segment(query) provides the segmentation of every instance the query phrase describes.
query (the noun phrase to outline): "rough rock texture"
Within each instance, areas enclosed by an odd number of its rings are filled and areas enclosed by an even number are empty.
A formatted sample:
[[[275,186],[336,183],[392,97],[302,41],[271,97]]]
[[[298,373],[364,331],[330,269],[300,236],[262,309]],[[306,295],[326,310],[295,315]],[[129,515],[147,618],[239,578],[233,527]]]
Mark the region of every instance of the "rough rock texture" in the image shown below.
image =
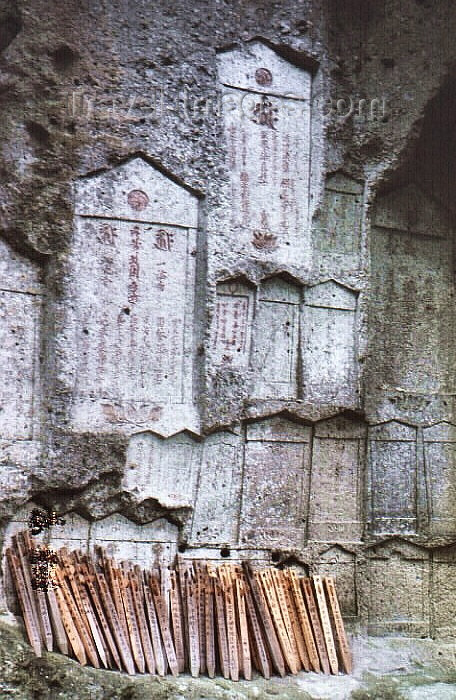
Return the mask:
[[[355,640],[355,668],[353,676],[325,677],[312,673],[267,681],[258,676],[249,682],[242,681],[235,683],[221,679],[195,678],[185,675],[175,679],[162,679],[138,676],[130,677],[114,672],[99,671],[91,668],[84,668],[64,657],[46,653],[42,659],[36,658],[17,630],[1,621],[0,626],[0,697],[21,700],[72,700],[77,698],[83,700],[181,700],[195,699],[247,700],[276,698],[280,700],[427,700],[434,697],[443,700],[456,697],[456,671],[454,662],[455,646],[426,641],[411,643],[397,640]]]
[[[336,575],[347,625],[371,635],[454,638],[456,535],[453,216],[454,212],[455,10],[451,3],[421,0],[261,2],[44,2],[0,2],[0,97],[2,114],[0,172],[0,513],[3,541],[23,526],[34,503],[67,512],[67,527],[53,530],[50,541],[84,548],[103,543],[115,555],[150,564],[180,551],[190,557],[247,559],[296,565],[304,571]],[[6,577],[0,604],[15,607]]]

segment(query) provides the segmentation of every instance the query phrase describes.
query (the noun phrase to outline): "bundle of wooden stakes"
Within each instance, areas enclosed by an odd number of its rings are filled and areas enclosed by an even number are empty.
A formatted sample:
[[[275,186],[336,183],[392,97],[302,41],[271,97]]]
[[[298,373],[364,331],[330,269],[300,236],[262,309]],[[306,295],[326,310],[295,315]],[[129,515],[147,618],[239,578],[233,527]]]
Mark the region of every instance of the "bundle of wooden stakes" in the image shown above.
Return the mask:
[[[211,679],[217,672],[232,680],[251,679],[254,669],[268,679],[274,674],[297,673],[302,670],[328,673],[351,672],[352,662],[333,580],[329,577],[300,578],[294,570],[271,568],[255,570],[245,561],[242,566],[223,563],[217,567],[206,562],[178,559],[175,568],[164,566],[148,572],[125,562],[118,566],[100,549],[96,558],[61,549],[52,564],[51,585],[39,585],[31,561],[37,561],[37,550],[26,531],[14,537],[7,557],[29,640],[36,654],[40,657],[43,648],[72,656],[84,665],[124,670],[128,673],[173,674],[189,671],[194,677],[206,672]]]

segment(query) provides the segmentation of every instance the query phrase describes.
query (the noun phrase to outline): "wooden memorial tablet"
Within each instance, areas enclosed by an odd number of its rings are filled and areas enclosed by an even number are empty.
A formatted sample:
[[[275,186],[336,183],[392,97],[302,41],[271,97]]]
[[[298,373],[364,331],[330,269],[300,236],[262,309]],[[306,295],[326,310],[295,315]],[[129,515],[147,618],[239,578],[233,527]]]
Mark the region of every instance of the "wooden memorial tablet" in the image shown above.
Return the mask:
[[[64,626],[61,617],[54,589],[51,586],[46,593],[49,606],[50,616],[52,626],[57,647],[62,654],[67,655],[69,654],[69,650],[68,641]]]
[[[206,673],[206,651],[205,612],[205,587],[206,567],[206,563],[201,561],[195,561],[194,565],[196,576],[198,603],[199,638],[200,650],[200,673]]]
[[[258,669],[266,679],[269,679],[271,675],[271,668],[261,629],[261,627],[254,604],[252,595],[249,584],[246,581],[245,588],[245,598],[247,617],[251,634],[252,644],[255,650],[255,655],[258,665]]]
[[[126,571],[118,570],[117,574],[122,598],[123,602],[129,635],[133,658],[136,666],[140,673],[145,673],[145,662],[138,625],[135,613],[132,593]]]
[[[134,661],[132,656],[129,642],[122,626],[108,585],[105,577],[103,573],[95,571],[95,575],[101,599],[111,631],[121,658],[124,667],[128,674],[133,675],[135,671]]]
[[[94,612],[87,592],[83,584],[82,580],[80,580],[80,596],[86,618],[90,627],[91,633],[101,662],[105,668],[109,668],[106,644],[104,640]],[[79,579],[84,578],[80,574]]]
[[[189,578],[187,581],[187,599],[188,621],[188,637],[190,664],[190,672],[193,677],[198,677],[199,673],[199,647],[200,649],[199,640],[198,605],[197,592],[197,585],[195,580]]]
[[[63,571],[58,565],[55,570],[55,576],[58,584],[58,588],[63,594],[68,609],[78,633],[79,637],[83,644],[88,658],[95,668],[100,668],[97,652],[91,637],[88,632],[69,587],[65,579]]]
[[[230,678],[235,681],[239,681],[239,666],[238,643],[236,624],[234,596],[230,570],[227,565],[221,565],[218,570],[225,604],[226,623],[229,658]]]
[[[71,561],[67,551],[63,549],[61,549],[59,555],[60,562],[67,582],[71,591],[74,603],[79,615],[81,621],[85,628],[87,638],[89,638],[92,642],[92,637],[91,630],[88,619],[87,619],[82,601],[78,584],[75,577],[75,568]],[[90,659],[90,651],[86,648],[89,657]],[[95,646],[92,647],[95,651]]]
[[[115,606],[117,614],[124,636],[127,641],[131,651],[132,651],[130,642],[129,633],[123,602],[118,576],[117,570],[115,569],[111,560],[107,558],[103,558],[103,564],[106,575],[106,581],[109,587],[113,602]]]
[[[265,639],[269,649],[273,666],[274,666],[281,677],[285,676],[286,672],[284,658],[282,654],[280,643],[277,636],[271,614],[261,584],[258,573],[253,571],[250,564],[244,562],[243,567],[247,577],[254,602],[258,613],[258,617],[264,628],[265,634]]]
[[[306,671],[310,671],[310,663],[302,630],[298,618],[297,610],[295,605],[290,582],[287,571],[278,571],[281,580],[288,613],[297,649],[299,661],[302,666]]]
[[[301,662],[291,619],[289,613],[289,607],[284,584],[282,576],[282,572],[277,569],[273,568],[268,573],[273,584],[278,606],[281,613],[286,632],[289,642],[290,656],[294,661],[294,665],[295,673],[298,673],[301,667]]]
[[[322,626],[327,650],[330,667],[333,674],[337,675],[339,671],[337,654],[334,642],[332,630],[327,607],[325,595],[322,578],[316,575],[313,579]]]
[[[325,577],[324,582],[335,629],[337,642],[339,648],[339,652],[345,672],[349,674],[352,672],[353,668],[352,656],[349,644],[347,638],[343,621],[333,578],[331,577]]]
[[[226,680],[230,677],[228,640],[226,627],[225,606],[221,582],[215,569],[212,565],[208,565],[208,573],[213,582],[216,614],[217,640],[218,640],[219,658],[222,674]]]
[[[44,640],[47,651],[53,652],[53,633],[47,605],[46,596],[45,592],[42,590],[36,590],[35,592],[42,636]]]
[[[315,641],[322,668],[325,674],[329,674],[331,673],[327,651],[319,616],[313,592],[311,579],[306,577],[301,579],[301,584],[310,618]]]
[[[242,667],[244,678],[247,680],[251,680],[252,676],[252,665],[249,638],[247,618],[245,596],[245,583],[242,574],[237,573],[234,583],[235,589],[239,628],[239,636],[241,644],[242,657]]]
[[[69,608],[58,577],[57,572],[56,575],[58,585],[55,590],[56,599],[60,611],[61,619],[74,654],[81,665],[86,665],[87,661],[87,657],[84,645],[78,628],[72,616]]]
[[[129,573],[129,582],[133,600],[134,610],[137,621],[146,666],[149,673],[154,674],[156,670],[155,663],[154,654],[144,609],[144,595],[141,580],[137,578],[142,574],[136,570]]]
[[[214,585],[213,578],[207,574],[205,578],[205,609],[204,613],[205,623],[205,641],[206,655],[207,671],[210,678],[214,678],[216,669],[216,647],[215,630],[214,607]]]
[[[186,664],[183,622],[181,598],[180,593],[180,589],[176,572],[172,571],[170,573],[170,593],[171,619],[173,635],[178,665],[178,669],[180,673],[184,672]]]
[[[319,673],[321,669],[318,653],[304,600],[296,572],[290,569],[288,572],[292,592],[298,615],[299,620],[304,638],[309,659],[311,666],[315,672]]]
[[[264,570],[259,572],[259,579],[261,582],[264,594],[267,601],[272,618],[276,629],[282,652],[291,673],[295,674],[299,671],[296,666],[296,660],[285,626],[275,591],[274,583],[272,577],[268,571]]]
[[[12,549],[8,549],[6,554],[21,609],[28,638],[36,656],[41,657],[42,653],[41,637],[36,617],[35,617],[28,592],[23,577],[18,558],[13,552]]]
[[[167,668],[163,651],[158,621],[151,590],[148,583],[148,575],[144,576],[146,580],[143,584],[143,589],[145,597],[147,616],[149,623],[151,642],[153,647],[155,660],[156,669],[159,676],[164,676]]]
[[[109,659],[111,665],[111,659],[115,666],[120,670],[122,665],[118,650],[108,622],[105,612],[101,603],[100,596],[95,585],[96,577],[91,566],[90,568],[86,559],[85,562],[85,566],[83,569],[85,576],[85,580],[91,599],[96,611],[103,633],[104,638],[108,647],[111,658]]]
[[[23,535],[25,533],[19,533],[12,537],[12,543],[15,548],[17,559],[17,567],[21,572],[24,591],[26,591],[29,602],[29,613],[30,619],[33,619],[33,623],[37,631],[39,636],[42,641],[41,625],[40,624],[35,592],[32,586],[29,559],[30,552],[28,550],[24,542]]]
[[[155,605],[158,620],[161,632],[164,647],[169,667],[173,676],[177,676],[179,672],[177,658],[171,633],[169,616],[167,612],[167,608],[157,578],[150,576],[150,587]]]

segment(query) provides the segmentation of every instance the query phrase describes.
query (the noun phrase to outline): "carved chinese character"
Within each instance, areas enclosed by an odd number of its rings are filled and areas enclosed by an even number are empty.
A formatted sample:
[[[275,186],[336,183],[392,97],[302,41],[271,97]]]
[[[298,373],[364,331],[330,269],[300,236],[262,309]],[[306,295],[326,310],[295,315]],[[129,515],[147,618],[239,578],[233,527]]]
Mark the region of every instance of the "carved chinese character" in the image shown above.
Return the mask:
[[[267,96],[263,96],[261,101],[256,104],[253,111],[252,121],[257,124],[268,127],[275,130],[275,124],[278,120],[278,108],[273,106],[273,103],[269,100]]]
[[[129,272],[130,278],[134,278],[138,279],[139,277],[139,263],[138,259],[136,255],[132,255],[130,256],[129,265]]]
[[[135,304],[138,300],[138,284],[136,279],[132,279],[128,287],[128,300],[130,304]]]
[[[155,247],[161,250],[167,251],[171,251],[174,240],[174,234],[167,231],[163,229],[159,229],[156,233],[155,243]]]
[[[105,243],[111,245],[115,245],[115,240],[118,236],[117,229],[108,223],[102,223],[99,228],[98,239],[100,242]]]
[[[140,229],[138,225],[137,225],[132,228],[130,232],[131,236],[131,240],[132,246],[135,250],[139,250],[141,245],[140,238]]]
[[[161,292],[165,290],[165,281],[168,277],[168,275],[166,271],[162,269],[160,269],[157,276],[158,280],[158,282],[157,286]]]

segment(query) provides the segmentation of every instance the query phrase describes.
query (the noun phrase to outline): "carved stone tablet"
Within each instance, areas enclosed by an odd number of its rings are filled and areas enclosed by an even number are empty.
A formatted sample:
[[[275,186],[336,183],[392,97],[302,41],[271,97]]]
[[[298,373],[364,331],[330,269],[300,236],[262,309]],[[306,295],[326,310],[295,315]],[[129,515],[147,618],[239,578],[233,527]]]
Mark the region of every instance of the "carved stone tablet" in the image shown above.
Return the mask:
[[[358,613],[357,600],[356,581],[355,574],[356,570],[355,555],[341,547],[337,545],[322,552],[318,557],[316,563],[316,570],[320,576],[330,576],[335,578],[341,610],[344,619],[356,618]]]
[[[411,544],[395,541],[376,547],[372,553],[369,564],[369,576],[370,588],[368,633],[374,635],[398,635],[414,637],[428,636],[430,628],[429,583],[430,585],[429,555],[426,550]]]
[[[127,456],[127,462],[123,484],[123,489],[139,502],[149,499],[156,499],[164,508],[189,508],[193,506],[200,458],[201,446],[192,435],[186,432],[182,432],[169,438],[164,439],[152,433],[142,433],[134,435],[130,441]]]
[[[75,429],[84,429],[130,432],[151,427],[165,433],[194,426],[196,419],[192,405],[193,329],[197,211],[197,198],[139,157],[110,171],[77,182],[75,193],[76,203],[75,229],[68,265],[68,316],[61,342],[66,360],[65,370],[74,378],[71,423]]]
[[[198,485],[191,534],[191,540],[193,544],[204,543],[232,543],[236,541],[238,529],[240,504],[242,459],[243,448],[241,436],[226,432],[219,432],[209,436],[205,439],[202,451],[202,459],[198,477]]]
[[[297,379],[300,313],[301,290],[299,286],[280,277],[273,277],[263,281],[259,290],[252,356],[252,368],[254,372],[253,397],[258,398],[295,398],[297,394]]]
[[[423,430],[425,470],[428,485],[430,514],[430,527],[432,535],[456,535],[456,426],[446,422],[441,422]]]
[[[454,605],[456,594],[456,547],[453,545],[448,547],[440,547],[433,552],[432,577],[432,589],[431,596],[433,608],[433,625],[432,636],[439,638],[452,638],[456,637],[456,620],[454,614]]]
[[[311,489],[309,513],[309,539],[332,542],[342,542],[357,541],[361,540],[363,524],[362,511],[365,460],[366,425],[357,420],[353,420],[346,416],[338,416],[329,420],[317,422],[315,428],[312,451]]]
[[[231,180],[230,227],[245,251],[263,258],[300,265],[309,265],[311,256],[308,229],[310,146],[310,101],[311,77],[309,73],[291,64],[261,42],[256,41],[242,47],[221,53],[218,59],[218,73],[222,89],[224,128],[228,167]]]
[[[247,367],[249,363],[251,342],[251,333],[255,296],[254,287],[240,279],[218,283],[217,288],[217,293],[211,343],[211,347],[215,363],[229,367],[240,368]]]
[[[13,251],[4,241],[0,240],[0,341],[2,349],[2,360],[0,370],[0,440],[15,441],[13,440],[30,441],[38,436],[40,420],[38,413],[39,406],[39,329],[42,288],[40,283],[38,266]]]
[[[343,271],[356,271],[360,265],[362,198],[363,189],[361,184],[341,173],[336,173],[327,180],[320,216],[317,220],[314,235],[314,247],[315,267],[325,274],[339,274]]]
[[[390,421],[370,428],[369,433],[369,451],[370,471],[369,488],[371,519],[370,525],[373,532],[394,534],[404,532],[414,533],[417,529],[417,463],[416,428],[397,421]]]
[[[156,564],[157,556],[166,561],[171,561],[177,550],[177,542],[178,528],[162,518],[140,526],[119,514],[113,515],[96,522],[91,527],[89,542],[90,549],[100,546],[106,549],[108,555],[118,561],[129,560],[142,567],[149,569]]]
[[[412,185],[383,196],[376,205],[372,235],[371,270],[371,302],[369,311],[370,339],[372,363],[369,380],[370,392],[375,394],[377,385],[384,390],[407,392],[421,396],[430,393],[453,392],[455,388],[454,374],[450,358],[454,341],[452,323],[441,323],[453,306],[453,288],[452,238],[441,208]]]
[[[275,547],[302,547],[306,536],[311,428],[299,425],[280,417],[253,423],[247,426],[247,440],[245,451],[243,494],[241,511],[240,540],[242,544],[251,546],[264,545]]]
[[[302,372],[304,397],[308,400],[355,408],[359,403],[358,379],[356,349],[356,322],[357,292],[331,280],[306,289],[302,328],[303,366]]]

